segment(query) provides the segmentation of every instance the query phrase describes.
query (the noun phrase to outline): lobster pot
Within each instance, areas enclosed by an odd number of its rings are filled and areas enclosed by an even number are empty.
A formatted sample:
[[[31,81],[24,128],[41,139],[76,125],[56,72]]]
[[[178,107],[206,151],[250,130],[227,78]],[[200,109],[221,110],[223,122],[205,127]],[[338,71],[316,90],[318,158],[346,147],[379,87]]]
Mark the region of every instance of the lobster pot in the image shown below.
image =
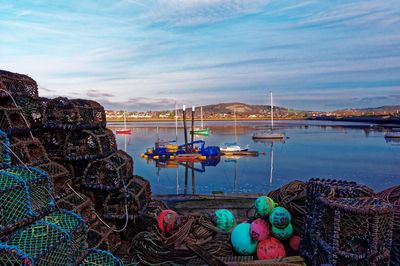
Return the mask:
[[[351,182],[339,180],[323,179],[310,179],[306,186],[305,214],[304,217],[304,227],[301,234],[300,254],[307,259],[308,258],[312,258],[316,249],[315,243],[316,243],[315,235],[316,217],[317,213],[315,212],[316,202],[315,202],[318,197],[332,197],[341,198],[370,197],[375,195],[372,189],[362,185],[360,185],[355,182]]]
[[[74,178],[75,178],[81,182],[80,180],[83,179],[84,174],[85,170],[92,161],[88,160],[84,160],[80,161],[70,161],[64,162],[64,165],[68,170]]]
[[[37,168],[47,173],[51,179],[51,180],[53,187],[53,192],[54,196],[56,199],[62,197],[62,196],[66,191],[66,184],[70,179],[71,181],[71,175],[69,171],[63,166],[53,161],[49,161],[51,162],[44,163],[36,166],[36,169]]]
[[[17,175],[11,174],[0,170],[0,236],[5,234],[8,231],[13,230],[19,226],[28,223],[31,219],[33,215],[30,204],[29,198],[29,194],[28,189],[26,183],[22,178]]]
[[[25,96],[38,97],[38,88],[37,84],[33,79],[26,75],[14,73],[2,70],[0,70],[0,88],[8,92],[0,91],[0,97],[9,97],[9,93],[14,96]]]
[[[128,210],[128,218],[132,220],[137,218],[139,214],[150,201],[151,199],[151,191],[149,182],[141,177],[137,176],[133,176],[127,185],[125,189],[121,189],[120,192],[115,192],[108,195],[105,200],[103,206],[104,213],[103,216],[108,219],[126,219],[126,205]]]
[[[118,152],[112,154],[106,158],[94,161],[89,164],[86,169],[85,169],[81,186],[82,188],[92,190],[101,190],[110,191],[117,190],[123,187],[123,185],[128,183],[129,178],[131,178],[133,173],[133,161],[131,157],[123,151],[119,150]]]
[[[86,129],[105,128],[106,124],[106,117],[104,108],[99,103],[89,100],[77,99],[71,100],[63,97],[59,97],[46,102],[43,121],[43,128],[76,130],[77,129]]]
[[[0,245],[0,261],[8,263],[4,265],[72,265],[71,248],[70,238],[68,234],[58,226],[47,222],[39,221],[14,233],[9,235],[6,243]]]
[[[28,121],[30,124],[31,128],[42,128],[42,124],[44,109],[44,107],[45,103],[49,100],[46,98],[42,98],[27,96],[15,96],[14,99],[16,103],[22,110],[25,117]]]
[[[318,197],[316,203],[316,226],[315,230],[318,250],[315,254],[324,255],[319,258],[318,265],[322,264],[339,265],[389,265],[391,244],[392,244],[393,214],[393,209],[391,205],[380,199],[370,197],[358,198],[330,198]],[[313,258],[313,262],[317,261]]]
[[[392,204],[394,210],[393,229],[393,237],[391,255],[391,264],[396,266],[400,265],[400,185],[388,188],[385,190],[378,193],[377,194],[378,197]]]
[[[0,106],[0,128],[8,134],[13,134],[24,133],[29,132],[30,128],[30,124],[29,123],[25,118],[23,114],[22,108],[11,105],[6,105],[2,103]]]
[[[47,153],[40,141],[36,138],[29,135],[24,136],[20,136],[16,137],[14,136],[10,138],[11,148],[14,154],[11,154],[11,159],[12,165],[20,165],[21,161],[25,164],[35,166],[42,163],[49,162],[49,157],[48,159]]]
[[[64,153],[64,160],[68,161],[73,160],[92,160],[96,159],[103,158],[117,151],[117,147],[115,137],[111,130],[107,129],[96,129],[92,130],[72,131],[67,135],[65,140]]]
[[[86,247],[87,228],[84,222],[81,217],[80,217],[74,213],[67,210],[60,209],[60,210],[52,213],[44,217],[42,220],[47,223],[56,225],[66,232],[70,236],[71,244],[71,252],[72,252],[71,256],[73,261],[75,261],[80,257],[81,257]]]
[[[11,166],[10,147],[10,143],[7,135],[4,131],[0,130],[0,169],[9,167]]]
[[[87,254],[83,260],[79,265],[82,266],[91,266],[95,265],[110,266],[122,266],[123,264],[120,259],[119,259],[113,255],[109,252],[102,250],[93,249],[89,249],[87,253]]]
[[[37,138],[38,137],[46,151],[49,157],[53,160],[57,160],[61,161],[64,160],[65,147],[66,139],[68,132],[61,130],[52,130],[50,131],[41,131],[36,134]]]
[[[64,194],[61,198],[57,200],[57,207],[62,208],[73,212],[80,216],[85,222],[85,223],[89,225],[93,223],[96,219],[96,217],[94,213],[95,211],[93,202],[86,196],[82,194],[76,195],[71,189],[67,188],[67,194]]]
[[[121,240],[119,235],[99,221],[98,221],[93,224],[89,226],[87,241],[90,248],[97,248],[105,250],[114,251],[116,251],[121,245]]]
[[[10,173],[17,176],[25,182],[29,193],[30,203],[31,208],[35,217],[41,217],[47,214],[53,210],[54,206],[54,201],[52,195],[52,189],[48,174],[38,169],[31,167],[12,167],[14,168],[9,168],[0,172]]]

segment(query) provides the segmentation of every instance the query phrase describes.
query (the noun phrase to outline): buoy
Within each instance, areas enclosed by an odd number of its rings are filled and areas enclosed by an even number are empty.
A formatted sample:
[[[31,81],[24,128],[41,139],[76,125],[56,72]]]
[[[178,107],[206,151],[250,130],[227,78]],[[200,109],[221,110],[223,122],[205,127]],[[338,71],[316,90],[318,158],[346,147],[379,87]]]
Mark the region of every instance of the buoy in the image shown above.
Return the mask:
[[[300,243],[301,238],[299,236],[295,235],[293,235],[289,240],[289,245],[292,250],[296,252],[298,252],[299,251]]]
[[[174,159],[176,157],[174,156],[170,156],[170,159]]]
[[[250,234],[253,239],[260,241],[265,239],[269,236],[270,232],[270,225],[264,219],[260,218],[258,218],[251,223],[250,230]]]
[[[233,230],[231,236],[231,242],[233,247],[236,252],[242,255],[250,255],[254,253],[255,253],[257,247],[258,241],[251,238],[250,233],[250,224],[248,223],[241,223],[236,226]]]
[[[279,227],[272,226],[272,235],[279,239],[284,240],[282,239],[287,239],[292,236],[293,232],[293,228],[291,224],[289,223],[290,224],[286,227],[282,229],[283,228],[277,228]]]
[[[256,209],[258,214],[261,216],[268,216],[276,205],[273,199],[270,198],[266,196],[261,196],[257,198],[254,205]]]
[[[275,207],[272,211],[269,217],[270,224],[278,228],[282,228],[282,229],[287,227],[291,221],[291,216],[289,212],[285,208],[281,207]]]
[[[285,248],[284,247],[280,241],[275,238],[271,237],[267,238],[267,239],[260,241],[258,245],[257,246],[257,257],[259,260],[274,259],[281,258],[286,256]]]
[[[178,218],[178,214],[175,211],[168,209],[160,212],[157,219],[158,226],[161,231],[165,233],[168,233],[174,230],[176,222]]]
[[[156,156],[152,156],[154,157],[152,158],[156,160],[160,158],[159,157],[158,155],[154,155]]]
[[[224,209],[219,209],[212,214],[212,219],[214,223],[216,226],[217,227],[223,231],[227,232],[231,230],[234,225],[235,221],[234,215],[233,215],[231,211]]]

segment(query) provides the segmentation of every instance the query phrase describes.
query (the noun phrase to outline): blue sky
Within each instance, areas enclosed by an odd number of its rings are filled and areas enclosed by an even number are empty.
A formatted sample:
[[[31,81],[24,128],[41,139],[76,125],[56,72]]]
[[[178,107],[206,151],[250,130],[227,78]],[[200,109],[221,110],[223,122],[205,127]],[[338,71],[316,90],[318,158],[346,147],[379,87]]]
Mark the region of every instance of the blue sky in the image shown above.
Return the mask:
[[[292,108],[315,110],[332,110],[349,107],[379,106],[400,103],[400,5],[398,0],[374,1],[367,0],[353,1],[306,1],[283,0],[269,1],[253,0],[175,0],[27,1],[0,1],[0,68],[30,75],[39,83],[41,96],[54,97],[59,95],[75,98],[90,98],[104,104],[107,108],[141,110],[172,108],[175,103],[191,105],[203,105],[221,102],[242,102],[265,105],[269,100],[267,92],[273,90],[276,104]]]

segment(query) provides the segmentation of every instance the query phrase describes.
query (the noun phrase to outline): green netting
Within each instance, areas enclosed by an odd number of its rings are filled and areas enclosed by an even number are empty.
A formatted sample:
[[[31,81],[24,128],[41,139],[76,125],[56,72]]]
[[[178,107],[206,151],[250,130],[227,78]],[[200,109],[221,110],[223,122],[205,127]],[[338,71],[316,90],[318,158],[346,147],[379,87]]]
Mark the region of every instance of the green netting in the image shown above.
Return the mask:
[[[33,266],[34,264],[33,260],[29,255],[22,251],[17,247],[3,244],[0,243],[0,259],[1,265],[14,266],[22,265],[25,266]]]
[[[54,207],[54,201],[52,196],[52,192],[51,185],[48,174],[38,169],[31,167],[12,167],[14,168],[5,169],[4,171],[17,175],[24,181],[26,182],[28,189],[30,198],[30,202],[32,210],[35,216],[41,217],[49,213]]]
[[[16,247],[32,259],[35,265],[71,265],[71,255],[70,236],[63,230],[59,227],[53,224],[39,221],[27,227],[21,229],[14,233],[9,235],[6,243],[7,245]],[[4,259],[0,257],[0,262]],[[6,253],[5,257],[9,257]]]
[[[53,224],[59,227],[67,232],[71,236],[71,240],[72,258],[74,262],[79,256],[80,257],[87,245],[86,243],[87,233],[87,229],[82,218],[72,212],[65,210],[60,210],[50,214],[42,219],[42,221]]]
[[[0,170],[0,236],[7,232],[7,231],[15,229],[17,225],[25,223],[31,218],[33,214],[31,210],[28,190],[25,182],[19,176],[8,173]]]
[[[6,133],[1,130],[0,131],[0,168],[4,168],[12,166],[11,165],[11,159],[9,150],[10,146],[9,138],[8,138]]]
[[[121,261],[110,253],[106,251],[94,249],[89,249],[87,255],[80,265],[83,266],[112,266],[121,266],[123,265]]]

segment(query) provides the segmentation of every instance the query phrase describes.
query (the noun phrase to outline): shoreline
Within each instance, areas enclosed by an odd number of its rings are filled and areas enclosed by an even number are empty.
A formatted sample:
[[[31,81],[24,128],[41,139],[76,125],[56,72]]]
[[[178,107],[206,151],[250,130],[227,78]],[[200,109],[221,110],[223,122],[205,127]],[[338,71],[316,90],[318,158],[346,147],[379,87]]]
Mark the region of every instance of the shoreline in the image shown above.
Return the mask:
[[[156,118],[142,119],[134,119],[130,118],[132,119],[126,119],[126,122],[175,122],[175,119],[160,119]],[[268,117],[264,118],[237,118],[236,121],[268,121],[271,119]],[[217,119],[213,119],[207,118],[209,119],[203,119],[203,121],[235,121],[235,119],[231,118],[223,119],[219,118]],[[300,118],[280,118],[278,119],[273,119],[278,121],[283,120],[291,121],[296,120],[308,120],[310,119]],[[107,118],[106,122],[124,122],[124,118],[118,119],[112,118],[112,119]],[[202,120],[200,119],[195,118],[194,120],[195,122],[199,122]],[[179,120],[178,118],[178,122],[182,122],[184,120],[180,118]],[[190,117],[189,119],[186,119],[187,123],[191,121]]]

